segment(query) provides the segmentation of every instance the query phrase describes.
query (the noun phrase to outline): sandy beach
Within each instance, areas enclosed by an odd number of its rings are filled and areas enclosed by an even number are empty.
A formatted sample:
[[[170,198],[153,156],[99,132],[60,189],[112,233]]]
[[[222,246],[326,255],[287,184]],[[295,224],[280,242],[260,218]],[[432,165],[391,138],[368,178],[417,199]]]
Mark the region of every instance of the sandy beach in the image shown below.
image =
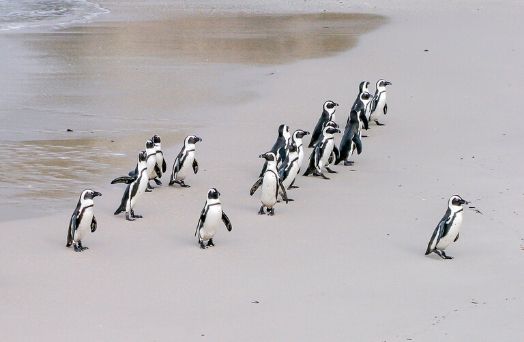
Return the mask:
[[[301,1],[253,3],[206,1],[190,6],[181,2],[101,1],[110,12],[90,23],[49,31],[0,33],[0,43],[11,48],[3,51],[0,116],[4,123],[1,145],[10,161],[0,164],[2,198],[0,296],[0,328],[4,340],[153,341],[520,341],[523,337],[524,231],[521,218],[524,199],[524,182],[521,178],[524,121],[518,103],[522,89],[524,45],[516,36],[523,28],[524,7],[520,2],[464,1],[443,4],[426,1],[372,1],[361,4]],[[256,157],[272,146],[280,123],[312,131],[326,99],[338,101],[337,121],[343,125],[362,79],[373,83],[380,78],[390,79],[386,127],[371,126],[364,141],[364,151],[350,167],[338,166],[329,181],[307,176],[296,179],[300,188],[288,192],[295,202],[277,205],[275,217],[257,215],[260,194],[248,195],[263,163]],[[193,132],[204,139],[196,148],[201,171],[188,179],[189,190],[165,185],[145,195],[135,209],[145,218],[132,223],[113,215],[124,189],[108,182],[132,168],[144,140],[156,133],[161,134],[169,169],[185,135]],[[482,215],[466,209],[460,239],[447,250],[456,258],[450,261],[423,255],[430,235],[445,210],[448,196],[459,193],[482,211]],[[84,241],[89,250],[78,254],[65,247],[67,223],[83,188],[89,186],[103,193],[94,205],[99,228]],[[193,233],[209,187],[217,187],[234,230],[219,229],[214,248],[200,250]],[[181,30],[168,34],[171,22],[177,22]],[[24,187],[30,182],[38,191]]]

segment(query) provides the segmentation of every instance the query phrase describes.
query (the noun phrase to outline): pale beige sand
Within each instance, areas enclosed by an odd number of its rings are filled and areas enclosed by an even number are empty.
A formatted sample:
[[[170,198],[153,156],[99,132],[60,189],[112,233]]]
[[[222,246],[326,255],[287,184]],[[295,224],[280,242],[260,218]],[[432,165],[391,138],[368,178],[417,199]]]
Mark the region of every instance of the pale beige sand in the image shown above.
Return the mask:
[[[366,35],[357,47],[338,56],[256,68],[250,84],[256,83],[256,97],[212,113],[215,120],[194,130],[204,139],[197,152],[202,172],[188,180],[192,189],[162,187],[147,195],[135,210],[146,218],[132,224],[111,215],[120,198],[122,188],[95,184],[104,194],[95,207],[100,229],[84,243],[91,248],[81,255],[64,248],[66,224],[77,199],[72,197],[70,207],[46,218],[1,222],[0,329],[5,340],[166,341],[210,340],[215,341],[521,341],[523,334],[523,296],[522,207],[524,200],[521,157],[523,120],[518,102],[524,77],[522,41],[518,39],[524,9],[519,2],[483,3],[465,1],[458,4],[435,8],[427,2],[375,10],[392,18],[389,24]],[[296,128],[313,128],[324,99],[331,98],[343,104],[336,113],[342,123],[362,79],[374,80],[380,77],[391,79],[387,127],[372,127],[356,166],[343,169],[329,181],[300,177],[296,183],[302,187],[289,193],[297,201],[276,207],[276,217],[257,217],[258,200],[247,195],[262,165],[256,156],[272,145],[278,123],[285,122]],[[460,240],[448,250],[456,259],[447,262],[423,255],[428,238],[445,209],[447,196],[458,192],[483,210],[484,216],[467,210]],[[198,250],[193,234],[207,189],[213,185],[222,192],[224,208],[233,222],[233,232],[219,231],[214,249]],[[171,162],[178,150],[176,145],[165,151]]]

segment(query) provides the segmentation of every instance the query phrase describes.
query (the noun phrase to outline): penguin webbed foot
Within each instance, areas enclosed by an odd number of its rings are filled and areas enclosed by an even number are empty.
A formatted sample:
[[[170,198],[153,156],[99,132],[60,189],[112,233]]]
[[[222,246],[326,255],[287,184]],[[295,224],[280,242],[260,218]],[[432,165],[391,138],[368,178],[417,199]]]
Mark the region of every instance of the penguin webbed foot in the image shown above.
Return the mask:
[[[326,170],[330,173],[339,173],[337,171],[333,170],[328,167],[326,167]]]
[[[130,221],[134,221],[136,219],[134,218],[128,213],[126,213],[126,220]]]
[[[264,206],[261,206],[259,211],[258,214],[260,215],[264,215],[265,213]]]
[[[133,210],[131,210],[131,217],[136,219],[137,218],[143,218],[143,216],[141,215],[135,214]]]
[[[147,193],[152,192],[152,188],[146,188],[145,192],[149,192]]]
[[[213,239],[210,239],[207,244],[207,247],[214,247],[215,246],[213,242]]]
[[[385,124],[383,123],[378,122],[380,121],[375,121],[375,123],[379,126],[385,126]]]
[[[438,255],[443,259],[448,260],[453,259],[453,257],[451,256],[445,255],[447,254],[443,251],[435,250],[434,252]]]
[[[155,185],[161,186],[162,185],[162,181],[161,183],[160,179],[156,178],[152,180],[157,184]]]
[[[288,191],[290,189],[296,189],[300,187],[295,185],[291,185],[288,187]]]
[[[353,161],[344,161],[344,166],[351,166],[355,163]]]
[[[267,215],[272,216],[274,216],[274,208],[269,209],[267,211]]]
[[[77,252],[81,252],[88,249],[88,247],[86,247],[82,246],[81,242],[80,242],[76,244],[74,244],[74,251]]]
[[[201,249],[206,249],[207,248],[206,244],[205,246],[202,240],[199,240],[199,244]]]

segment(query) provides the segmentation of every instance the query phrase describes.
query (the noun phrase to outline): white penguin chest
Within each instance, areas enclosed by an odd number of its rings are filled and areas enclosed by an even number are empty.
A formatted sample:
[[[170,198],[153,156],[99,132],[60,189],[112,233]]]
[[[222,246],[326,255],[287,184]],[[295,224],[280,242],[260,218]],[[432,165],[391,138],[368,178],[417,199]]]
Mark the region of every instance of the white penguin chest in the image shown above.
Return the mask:
[[[146,172],[142,172],[142,174],[139,180],[138,187],[138,188],[135,194],[130,194],[131,198],[130,197],[131,203],[131,207],[133,207],[136,202],[145,191],[147,187],[147,185],[149,181],[148,177],[146,176]]]
[[[333,150],[334,144],[334,139],[329,139],[326,143],[326,144],[321,157],[321,162],[322,160],[323,165],[326,165],[331,154]]]
[[[292,183],[299,171],[298,161],[298,157],[296,157],[296,160],[292,161],[291,164],[290,168],[289,168],[287,176],[282,182],[285,188],[287,189],[288,186]]]
[[[459,213],[456,213],[449,230],[447,235],[445,237],[441,238],[438,244],[437,245],[437,249],[444,249],[450,245],[456,238],[459,233],[461,225],[462,225],[463,217],[463,213],[461,212],[457,212]]]
[[[377,106],[377,110],[378,110],[380,114],[383,114],[383,110],[386,103],[386,99],[387,97],[386,92],[384,92],[380,94],[379,99]]]
[[[203,240],[207,240],[211,238],[215,235],[217,227],[220,221],[222,216],[222,212],[221,205],[213,205],[208,208],[208,212],[207,212],[205,221],[201,229],[200,234]]]
[[[262,186],[261,197],[261,201],[264,205],[272,207],[276,202],[276,194],[278,182],[278,179],[275,173],[271,171],[266,171],[264,175]]]
[[[300,168],[302,167],[302,163],[304,159],[304,153],[303,146],[300,146],[298,149],[298,167]]]
[[[183,180],[189,174],[193,164],[195,157],[195,152],[193,151],[188,151],[186,157],[181,166],[179,173],[178,172],[177,177],[179,180]]]
[[[150,178],[155,176],[156,155],[155,154],[151,154],[147,159],[147,171],[148,175]]]
[[[90,230],[91,224],[93,217],[94,213],[93,211],[93,207],[89,207],[89,208],[84,209],[81,221],[80,221],[76,231],[75,233],[74,240],[77,241],[81,241]]]

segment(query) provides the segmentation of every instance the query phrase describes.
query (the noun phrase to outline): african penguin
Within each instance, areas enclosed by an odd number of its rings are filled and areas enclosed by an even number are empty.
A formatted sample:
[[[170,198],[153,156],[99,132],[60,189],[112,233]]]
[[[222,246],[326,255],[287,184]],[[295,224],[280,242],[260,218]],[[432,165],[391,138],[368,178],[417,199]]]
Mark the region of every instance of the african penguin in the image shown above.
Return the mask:
[[[276,141],[270,151],[274,153],[277,159],[277,168],[282,161],[286,159],[291,136],[289,130],[289,126],[285,124],[280,124],[278,131],[278,136]],[[259,176],[262,177],[266,170],[267,166],[267,162],[266,160]]]
[[[303,137],[310,134],[308,131],[303,131],[305,130],[297,129],[293,134],[291,138],[291,144],[295,144],[297,147],[297,152],[298,158],[297,162],[298,168],[298,172],[300,172],[304,160],[304,156]],[[287,188],[291,189],[293,188],[297,188],[299,187],[294,185],[296,178],[295,178]],[[289,160],[289,155],[288,158]]]
[[[335,164],[337,165],[343,160],[345,166],[352,165],[353,161],[348,161],[356,148],[358,154],[362,153],[362,143],[360,135],[360,118],[358,113],[354,110],[352,110],[348,119],[345,129],[344,134],[340,142],[340,149],[339,147],[340,154]]]
[[[149,180],[154,180],[161,175],[161,171],[158,167],[157,165],[156,150],[154,143],[152,140],[147,140],[145,144],[147,157],[146,161],[147,169],[147,173]],[[150,192],[152,188],[149,184],[149,181],[147,187],[146,192]]]
[[[82,246],[82,241],[88,231],[95,232],[97,228],[97,222],[95,217],[93,208],[94,204],[93,198],[102,195],[102,193],[87,189],[82,192],[76,207],[71,217],[68,229],[66,248],[73,245],[75,252],[81,252],[89,247]]]
[[[211,188],[208,192],[206,202],[200,216],[196,229],[195,234],[198,238],[199,245],[203,249],[214,246],[213,239],[215,235],[217,226],[221,220],[225,225],[228,231],[232,231],[232,225],[227,215],[223,212],[221,202],[219,198],[220,194],[216,188]],[[206,240],[208,244],[205,244]]]
[[[183,147],[177,156],[173,164],[171,177],[169,185],[178,184],[183,187],[191,187],[183,182],[190,172],[191,167],[195,175],[198,171],[198,164],[195,158],[195,144],[203,139],[194,135],[190,135],[185,138]]]
[[[310,156],[309,164],[304,176],[307,176],[312,173],[316,176],[320,176],[326,179],[330,179],[324,175],[322,171],[323,167],[328,163],[333,151],[335,145],[334,142],[334,133],[340,133],[340,129],[326,125],[323,130],[322,135],[322,140],[320,143],[316,144]]]
[[[310,148],[314,147],[316,143],[320,141],[323,128],[328,121],[335,121],[335,114],[336,108],[338,104],[330,100],[329,100],[324,103],[323,107],[323,111],[315,127],[308,147]]]
[[[392,83],[383,79],[377,80],[375,94],[372,101],[371,118],[377,125],[384,125],[384,123],[380,122],[383,118],[384,119],[388,109],[387,104],[387,99],[386,86],[392,85]]]
[[[149,182],[149,178],[147,174],[147,155],[146,151],[141,151],[138,156],[138,172],[136,178],[128,177],[127,181],[123,181],[128,184],[122,198],[119,208],[115,211],[114,215],[117,215],[125,211],[127,220],[132,221],[136,218],[142,218],[142,216],[134,214],[134,207],[137,201],[145,191]],[[118,178],[112,182],[112,184],[117,183]]]
[[[265,208],[267,208],[267,215],[274,216],[274,206],[277,202],[280,187],[282,199],[287,203],[288,203],[287,193],[277,172],[277,166],[276,155],[272,152],[267,152],[267,153],[260,155],[259,158],[263,158],[268,162],[266,170],[262,177],[259,178],[251,188],[250,195],[252,196],[259,187],[262,186],[261,195],[261,199],[262,205],[258,213],[262,216],[265,212]]]
[[[448,208],[445,214],[438,224],[433,233],[429,242],[425,255],[427,255],[433,252],[435,253],[444,259],[452,259],[452,256],[447,256],[444,250],[453,242],[457,241],[459,237],[459,231],[462,224],[463,216],[463,204],[468,204],[469,202],[463,199],[458,195],[452,195],[448,201]]]
[[[156,168],[157,178],[154,179],[157,185],[161,185],[162,184],[160,180],[162,176],[162,174],[166,172],[167,167],[163,154],[161,146],[161,140],[159,136],[158,135],[154,135],[151,140],[153,141],[155,150],[156,160]]]

